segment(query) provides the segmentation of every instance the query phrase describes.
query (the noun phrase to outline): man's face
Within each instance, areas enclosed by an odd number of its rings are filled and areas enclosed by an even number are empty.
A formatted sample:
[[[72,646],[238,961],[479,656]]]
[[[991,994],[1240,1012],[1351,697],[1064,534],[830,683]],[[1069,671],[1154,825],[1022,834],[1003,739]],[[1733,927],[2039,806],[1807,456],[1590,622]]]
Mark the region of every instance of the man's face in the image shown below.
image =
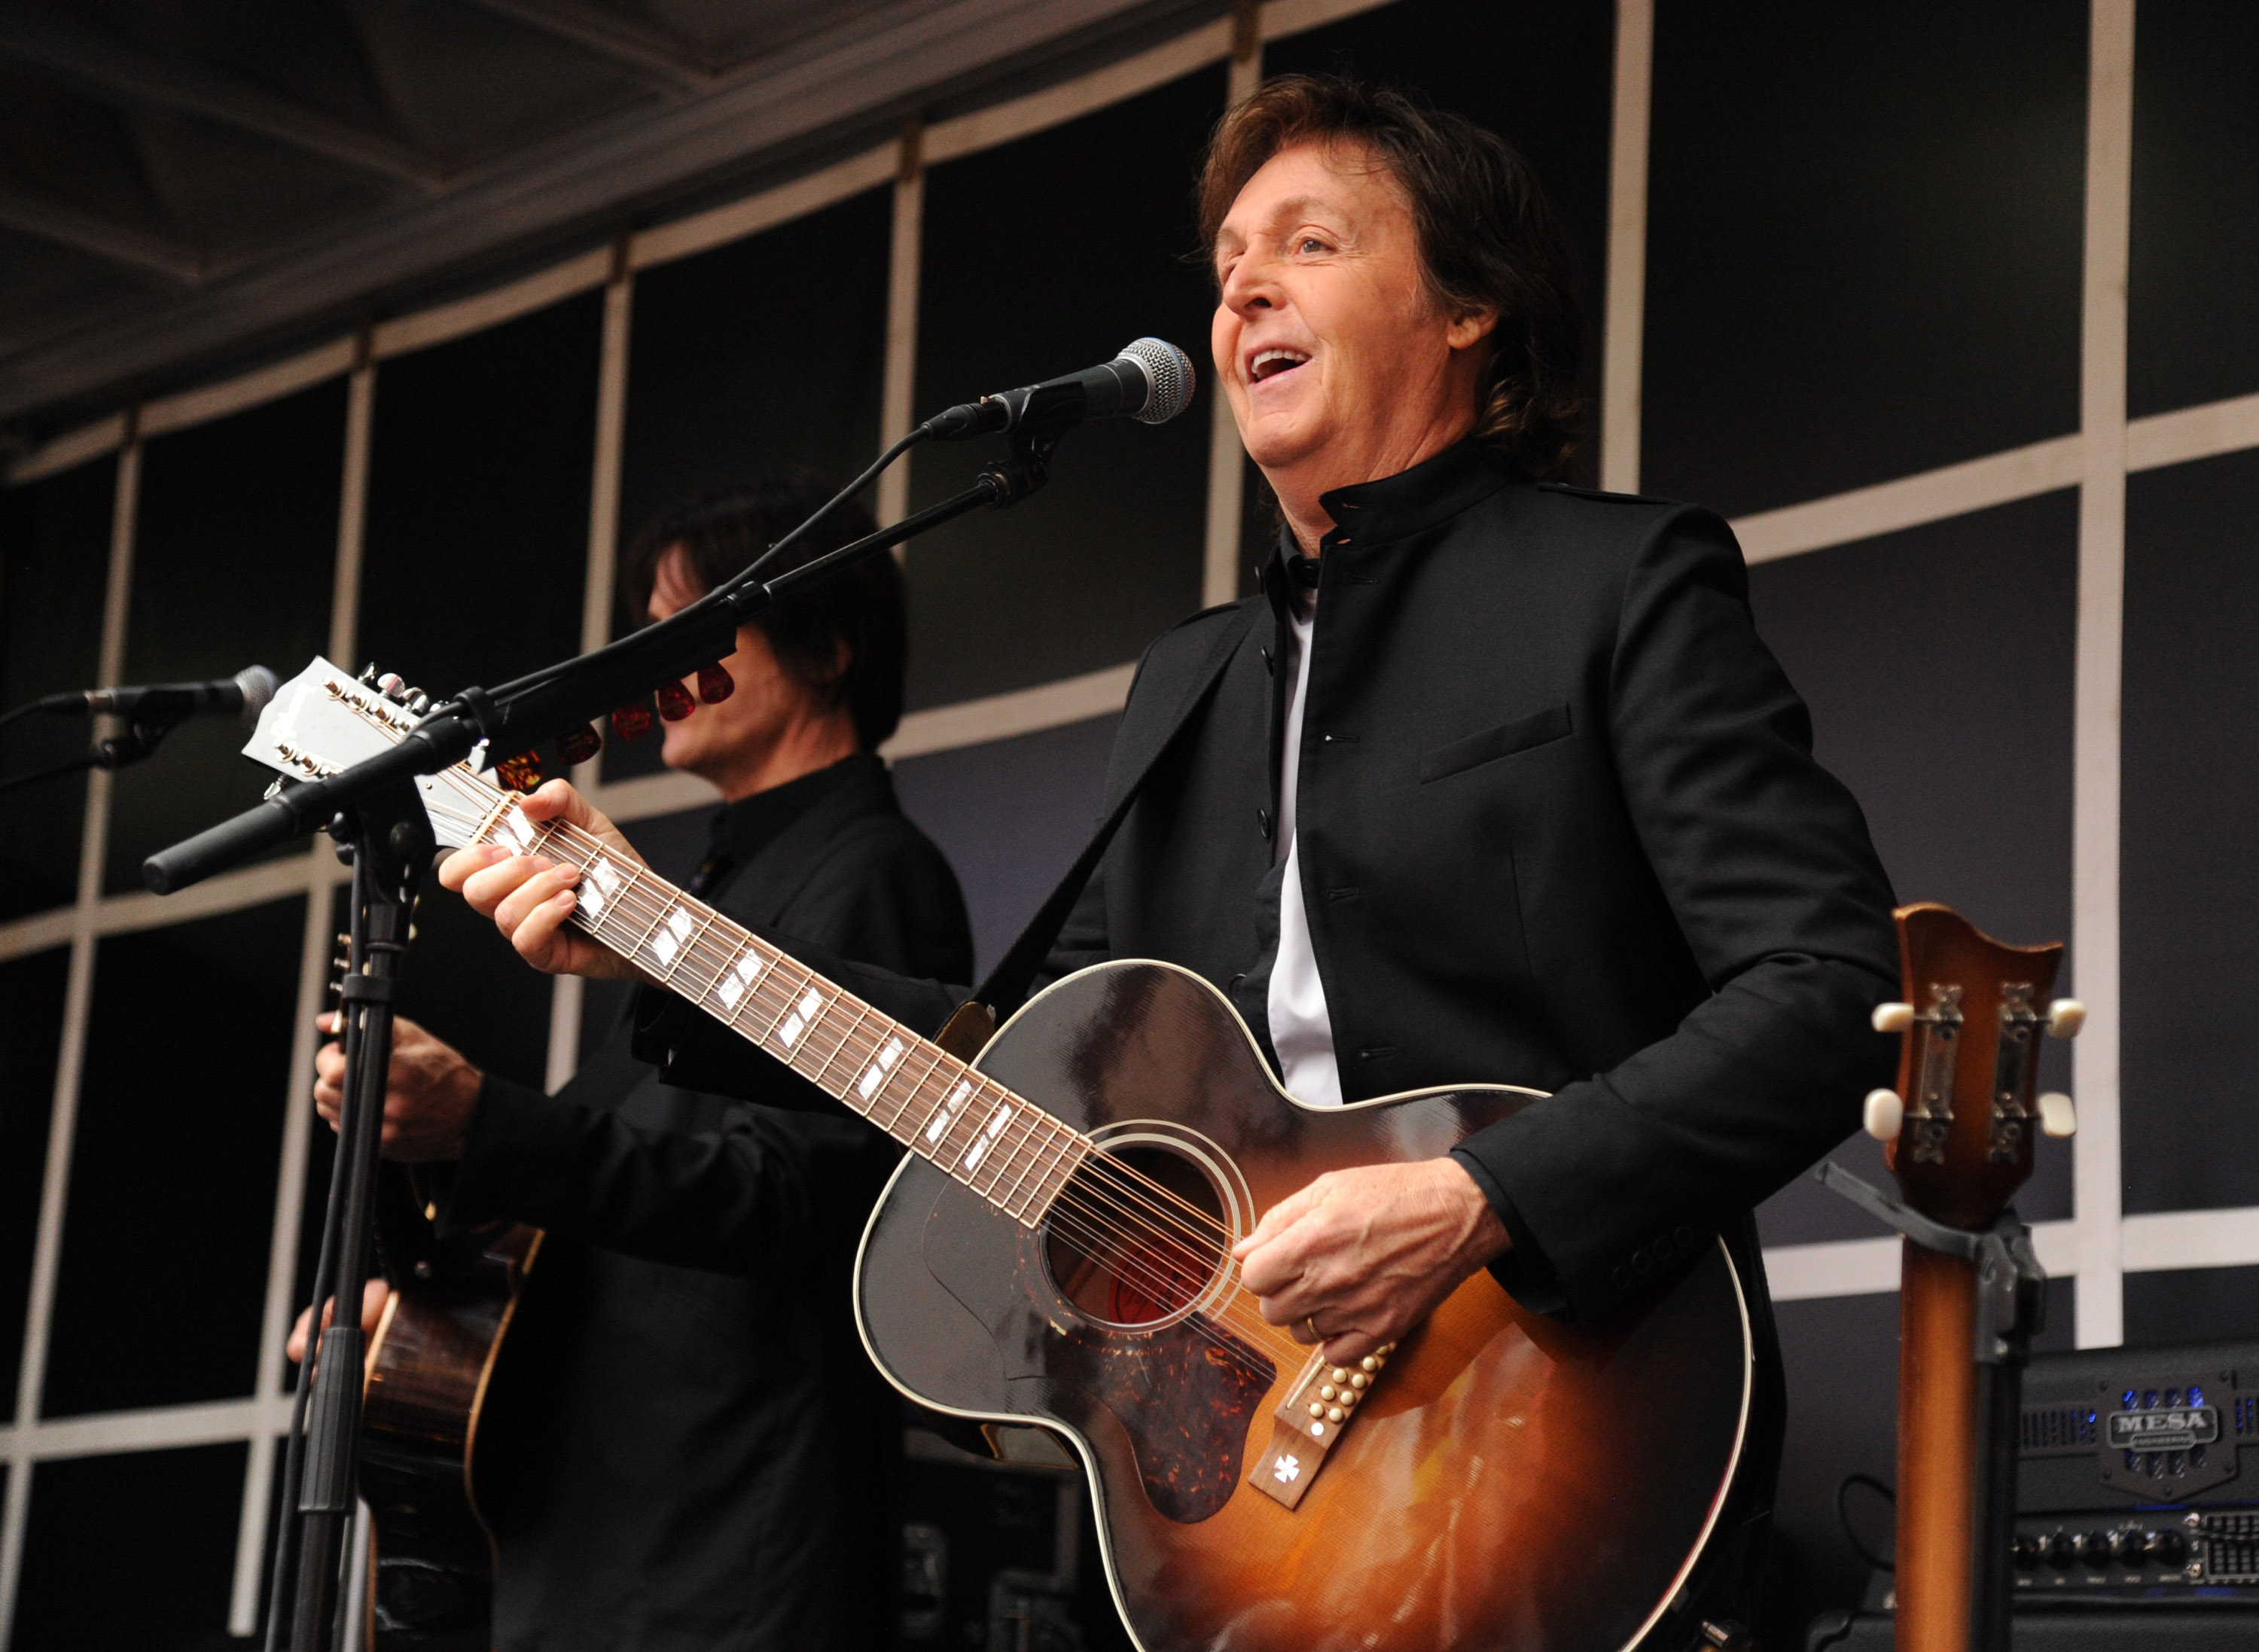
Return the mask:
[[[1488,317],[1453,320],[1438,310],[1425,286],[1415,224],[1400,188],[1368,150],[1304,142],[1280,151],[1244,185],[1219,230],[1215,250],[1221,298],[1211,326],[1214,362],[1249,453],[1267,472],[1286,472],[1314,461],[1329,473],[1324,486],[1339,486],[1393,474],[1415,459],[1443,424],[1451,440],[1472,422],[1472,395],[1464,357],[1491,329]]]
[[[738,631],[738,650],[721,663],[737,685],[731,696],[714,705],[699,701],[688,718],[659,723],[665,736],[661,758],[668,767],[700,775],[728,789],[728,777],[740,773],[775,746],[795,715],[811,698],[806,687],[781,667],[764,632],[747,625]],[[646,612],[652,622],[662,621],[704,595],[678,549],[661,558]],[[695,701],[695,678],[685,681]]]

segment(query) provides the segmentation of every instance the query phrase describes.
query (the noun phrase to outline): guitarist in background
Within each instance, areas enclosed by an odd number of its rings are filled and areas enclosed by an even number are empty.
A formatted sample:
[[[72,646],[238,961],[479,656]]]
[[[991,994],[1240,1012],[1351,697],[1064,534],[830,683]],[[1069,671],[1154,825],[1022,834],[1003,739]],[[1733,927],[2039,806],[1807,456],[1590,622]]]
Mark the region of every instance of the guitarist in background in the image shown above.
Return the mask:
[[[1479,1080],[1552,1092],[1437,1159],[1329,1173],[1271,1208],[1236,1253],[1267,1319],[1345,1362],[1398,1338],[1479,1267],[1532,1311],[1600,1321],[1725,1237],[1745,1283],[1760,1356],[1742,1467],[1691,1593],[1702,1617],[1751,1616],[1785,1406],[1752,1208],[1856,1125],[1863,1093],[1889,1078],[1892,1051],[1867,1015],[1899,989],[1892,892],[1854,799],[1812,758],[1810,716],[1754,629],[1742,559],[1727,523],[1705,509],[1564,487],[1578,410],[1578,342],[1564,246],[1527,166],[1493,135],[1405,97],[1338,80],[1287,76],[1269,82],[1225,116],[1208,157],[1199,201],[1218,294],[1211,335],[1216,375],[1283,518],[1258,595],[1189,619],[1148,651],[1123,716],[1108,802],[1122,797],[1131,753],[1168,748],[1050,952],[1050,977],[1111,957],[1166,959],[1201,975],[1238,1008],[1292,1094],[1316,1107]],[[489,846],[460,851],[440,871],[538,967],[619,978],[629,964],[565,924],[578,871]],[[682,1000],[646,988],[637,1048],[681,1081],[780,1100],[802,1082],[774,1059]],[[844,964],[780,925],[771,941],[912,1028],[937,1028],[963,994]],[[559,782],[528,801],[527,815],[610,829]],[[1468,1625],[1470,1643],[1493,1644],[1502,1626]]]
[[[902,1435],[901,1406],[864,1356],[849,1314],[849,1272],[863,1223],[898,1154],[884,1135],[841,1112],[757,1106],[668,1086],[632,1057],[622,1029],[554,1098],[476,1068],[419,1026],[397,1022],[382,1132],[388,1157],[452,1164],[442,1223],[454,1231],[501,1220],[546,1230],[480,1421],[475,1486],[499,1548],[493,1631],[502,1652],[852,1651],[892,1644],[899,1628],[899,1529],[888,1491]],[[711,781],[724,798],[694,889],[738,921],[809,935],[844,954],[910,975],[966,979],[972,941],[958,882],[938,849],[901,814],[877,749],[901,717],[907,644],[902,576],[885,556],[788,599],[740,632],[731,696],[665,725],[664,762]],[[833,488],[802,474],[680,511],[644,533],[627,559],[627,595],[657,621],[726,580],[829,498]],[[785,555],[780,572],[873,530],[851,505]],[[334,1125],[344,1062],[334,1043],[317,1055],[317,1104]]]

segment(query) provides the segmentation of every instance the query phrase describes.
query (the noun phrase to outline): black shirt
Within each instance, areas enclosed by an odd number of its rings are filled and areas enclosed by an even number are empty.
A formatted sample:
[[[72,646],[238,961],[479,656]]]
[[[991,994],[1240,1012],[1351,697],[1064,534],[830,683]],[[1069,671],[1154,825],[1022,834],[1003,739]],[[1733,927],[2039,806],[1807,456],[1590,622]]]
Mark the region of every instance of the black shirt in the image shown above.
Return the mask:
[[[495,1644],[505,1652],[857,1648],[890,1643],[898,1626],[898,1531],[890,1492],[902,1432],[899,1401],[872,1369],[852,1325],[848,1278],[861,1227],[898,1154],[884,1136],[840,1112],[782,1111],[664,1085],[631,1055],[623,1029],[555,1098],[490,1076],[483,1086],[451,1197],[451,1225],[507,1216],[548,1233],[504,1349],[481,1427],[474,1483],[498,1542]],[[970,973],[970,931],[954,877],[937,849],[900,812],[882,763],[859,756],[718,810],[701,885],[709,901],[743,922],[800,929],[852,955],[917,973]]]

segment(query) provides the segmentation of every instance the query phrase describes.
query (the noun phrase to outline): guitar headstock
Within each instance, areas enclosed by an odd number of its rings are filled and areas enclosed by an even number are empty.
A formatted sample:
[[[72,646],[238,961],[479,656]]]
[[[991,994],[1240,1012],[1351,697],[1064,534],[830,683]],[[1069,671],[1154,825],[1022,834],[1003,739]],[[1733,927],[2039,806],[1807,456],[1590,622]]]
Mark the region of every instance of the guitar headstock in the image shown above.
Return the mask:
[[[262,711],[244,753],[292,781],[324,777],[383,751],[411,731],[431,709],[427,698],[394,676],[356,675],[320,657],[280,688]],[[417,777],[437,844],[445,848],[466,847],[503,792],[495,780],[460,763],[441,775]],[[510,764],[502,764],[495,771],[504,785],[521,790]]]
[[[1962,1228],[1981,1228],[1995,1218],[2031,1172],[2034,1126],[2049,1136],[2068,1136],[2076,1124],[2067,1095],[2035,1095],[2041,1036],[2072,1037],[2084,1023],[2084,1009],[2073,1000],[2049,1000],[2063,952],[2061,943],[2021,948],[1994,941],[1945,905],[1922,902],[1896,910],[1906,1001],[1879,1006],[1872,1016],[1876,1030],[1905,1034],[1897,1089],[1874,1091],[1867,1099],[1866,1129],[1887,1143],[1886,1157],[1906,1205],[1935,1220]]]

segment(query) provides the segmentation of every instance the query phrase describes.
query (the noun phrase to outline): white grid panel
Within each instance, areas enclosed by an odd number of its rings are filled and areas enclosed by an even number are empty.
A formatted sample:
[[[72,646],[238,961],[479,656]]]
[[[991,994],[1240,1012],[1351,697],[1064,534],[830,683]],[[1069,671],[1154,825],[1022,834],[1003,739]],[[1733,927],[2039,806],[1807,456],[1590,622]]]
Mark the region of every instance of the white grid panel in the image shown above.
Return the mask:
[[[2259,395],[2127,421],[2124,404],[2125,280],[2134,13],[2132,0],[2093,0],[2081,431],[1913,476],[1754,516],[1735,523],[1752,562],[1803,553],[2075,485],[2082,495],[2074,923],[2079,991],[2098,1011],[2074,1057],[2082,1118],[2074,1219],[2040,1226],[2041,1257],[2051,1273],[2078,1278],[2081,1343],[2117,1340],[2123,1272],[2259,1264],[2259,1207],[2120,1215],[2116,1133],[2117,689],[2125,473],[2259,447]],[[350,659],[376,359],[476,331],[585,289],[608,287],[604,391],[600,389],[598,458],[584,646],[604,630],[609,592],[597,593],[596,536],[611,546],[604,431],[610,429],[613,470],[627,355],[627,273],[780,224],[894,177],[897,210],[886,402],[887,431],[909,422],[923,165],[1069,120],[1218,59],[1230,59],[1233,98],[1255,83],[1260,61],[1225,19],[1071,82],[925,131],[913,165],[889,144],[738,203],[634,235],[625,253],[601,247],[492,291],[384,324],[360,342],[348,339],[70,431],[10,465],[7,482],[25,483],[117,449],[121,456],[105,609],[102,680],[114,681],[123,648],[141,431],[176,430],[286,395],[343,370],[352,374],[331,653]],[[68,944],[72,951],[17,1417],[0,1431],[0,1461],[14,1465],[0,1522],[0,1645],[15,1601],[32,1463],[66,1456],[249,1438],[267,1450],[289,1416],[274,1350],[263,1348],[259,1392],[240,1401],[39,1421],[38,1412],[95,945],[101,936],[203,916],[301,893],[310,897],[299,1008],[317,1002],[329,947],[329,893],[342,873],[317,854],[227,875],[170,900],[99,892],[110,788],[98,772],[89,787],[78,898],[72,907],[0,924],[0,959]],[[1607,485],[1635,487],[1652,0],[1619,0],[1601,426]],[[907,716],[887,755],[911,756],[969,745],[1118,710],[1130,675],[1127,666]],[[1776,1298],[1789,1300],[1895,1290],[1898,1242],[1883,1238],[1774,1248],[1766,1254]],[[288,1324],[309,1109],[303,1101],[313,1035],[298,1034],[262,1343]],[[598,804],[622,821],[673,812],[711,800],[702,783],[671,773],[597,789]],[[253,1616],[267,1477],[248,1476],[232,1620],[240,1632]],[[1276,39],[1367,9],[1373,0],[1275,0],[1259,9],[1258,39]],[[1236,509],[1226,555],[1221,509],[1209,515],[1208,600],[1236,589]],[[1213,431],[1212,476],[1230,487],[1240,474],[1228,420]]]

